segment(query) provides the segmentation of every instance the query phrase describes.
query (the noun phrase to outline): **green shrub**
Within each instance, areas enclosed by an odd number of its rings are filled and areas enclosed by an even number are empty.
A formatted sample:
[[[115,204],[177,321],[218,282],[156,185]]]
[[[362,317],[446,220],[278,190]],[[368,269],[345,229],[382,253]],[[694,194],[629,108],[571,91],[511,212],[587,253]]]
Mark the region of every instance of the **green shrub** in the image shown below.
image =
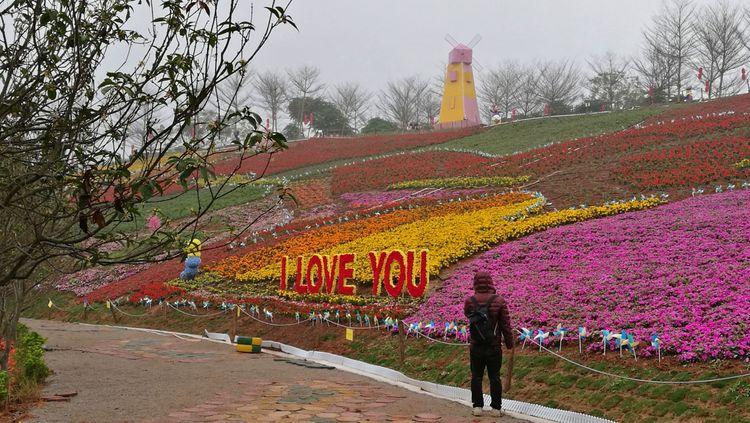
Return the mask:
[[[24,377],[30,380],[38,383],[43,381],[49,374],[49,369],[44,361],[44,351],[42,347],[45,343],[45,339],[37,333],[29,330],[23,325],[18,325],[18,331],[16,353],[16,360],[17,364],[22,370]]]
[[[8,397],[9,393],[9,385],[10,379],[9,375],[7,371],[0,371],[0,401],[6,401]]]

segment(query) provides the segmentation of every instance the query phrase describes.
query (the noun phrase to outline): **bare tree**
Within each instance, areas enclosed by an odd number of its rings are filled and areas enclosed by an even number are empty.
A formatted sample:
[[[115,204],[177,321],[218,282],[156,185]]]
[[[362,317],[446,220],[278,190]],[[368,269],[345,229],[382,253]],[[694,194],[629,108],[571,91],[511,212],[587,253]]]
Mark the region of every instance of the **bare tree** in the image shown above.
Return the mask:
[[[507,116],[517,105],[523,81],[521,67],[515,62],[510,61],[499,64],[496,68],[486,71],[482,79],[478,88],[478,96],[485,104],[498,107],[503,116]],[[492,113],[488,107],[484,107],[483,112],[490,121]]]
[[[630,61],[620,58],[612,52],[608,52],[603,56],[594,58],[588,62],[592,75],[588,80],[589,100],[594,102],[601,103],[611,109],[619,109],[631,106],[637,101],[640,89],[637,79],[629,74]]]
[[[663,42],[663,52],[668,58],[672,74],[668,78],[671,84],[675,87],[677,95],[682,95],[684,82],[689,75],[688,68],[695,46],[694,29],[695,7],[691,0],[672,0],[663,3],[661,12],[654,18],[653,25],[657,26]]]
[[[730,72],[736,70],[749,59],[742,20],[742,12],[739,6],[721,2],[704,7],[701,12],[694,28],[696,35],[696,64],[702,66],[710,84],[709,97],[735,94],[741,85],[739,78],[730,78]]]
[[[549,106],[551,114],[558,114],[568,112],[572,107],[574,102],[578,99],[580,91],[581,74],[575,63],[569,60],[563,60],[561,61],[553,61],[543,62],[538,64],[538,78],[536,82],[536,90],[540,101]]]
[[[305,107],[308,98],[319,96],[325,89],[325,85],[320,80],[320,71],[317,67],[311,66],[303,66],[297,69],[287,71],[291,93],[290,97],[301,99],[300,115],[295,119],[299,122],[300,128],[301,133],[304,120]]]
[[[331,100],[345,117],[348,125],[356,132],[360,123],[363,123],[372,95],[358,83],[350,82],[335,86],[331,96]]]
[[[271,125],[271,129],[275,131],[278,126],[278,121],[280,112],[283,108],[284,104],[288,99],[288,84],[284,76],[272,71],[266,71],[258,74],[254,81],[254,86],[257,93],[258,99],[262,106],[270,115]]]
[[[537,89],[538,71],[534,66],[522,65],[519,71],[521,76],[517,95],[516,102],[522,112],[524,117],[528,117],[539,110],[539,97],[537,94]]]
[[[389,81],[384,89],[379,94],[379,102],[378,106],[382,113],[389,119],[396,122],[402,130],[408,129],[411,124],[417,122],[422,108],[421,102],[423,101],[424,91],[429,88],[429,82],[422,79],[418,76],[412,76],[396,81]]]

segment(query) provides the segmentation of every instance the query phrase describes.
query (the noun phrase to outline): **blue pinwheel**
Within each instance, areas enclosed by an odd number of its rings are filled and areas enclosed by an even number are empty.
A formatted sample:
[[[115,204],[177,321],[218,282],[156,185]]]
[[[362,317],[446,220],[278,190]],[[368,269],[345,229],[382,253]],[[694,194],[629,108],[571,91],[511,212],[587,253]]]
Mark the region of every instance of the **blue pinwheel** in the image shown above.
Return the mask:
[[[550,334],[549,332],[544,332],[543,330],[539,329],[533,339],[538,340],[539,348],[540,353],[542,349],[542,345],[544,341]]]
[[[532,332],[530,329],[526,328],[521,328],[521,331],[520,340],[523,341],[522,345],[522,349],[524,349],[527,341],[528,340],[532,338]]]
[[[554,336],[559,336],[560,338],[559,342],[558,351],[559,352],[561,351],[561,347],[565,334],[567,334],[570,330],[570,329],[562,327],[562,325],[558,324],[556,329],[553,333]]]
[[[606,355],[607,345],[612,338],[613,336],[610,331],[605,329],[606,330],[601,330],[602,341],[603,345],[603,355]]]
[[[657,335],[656,333],[651,335],[651,346],[657,350],[658,358],[659,363],[660,363],[661,357],[661,350],[660,345],[661,341],[658,334]]]

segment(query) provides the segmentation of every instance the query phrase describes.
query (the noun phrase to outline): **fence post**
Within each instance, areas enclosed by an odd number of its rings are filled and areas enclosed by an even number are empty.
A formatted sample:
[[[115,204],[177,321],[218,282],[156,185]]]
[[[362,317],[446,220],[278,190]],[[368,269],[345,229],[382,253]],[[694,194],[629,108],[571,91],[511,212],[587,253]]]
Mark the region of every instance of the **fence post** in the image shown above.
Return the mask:
[[[234,342],[234,340],[237,335],[238,321],[240,313],[240,310],[239,305],[236,305],[233,319],[233,323],[230,336],[232,342]]]

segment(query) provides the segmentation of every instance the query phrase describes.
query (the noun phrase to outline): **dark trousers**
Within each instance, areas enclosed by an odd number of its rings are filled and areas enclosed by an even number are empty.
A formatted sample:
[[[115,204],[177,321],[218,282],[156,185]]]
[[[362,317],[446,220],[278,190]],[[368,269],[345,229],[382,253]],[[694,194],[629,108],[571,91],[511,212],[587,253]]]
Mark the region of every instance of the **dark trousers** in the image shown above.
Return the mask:
[[[501,351],[499,347],[481,348],[472,347],[470,351],[471,385],[472,401],[474,407],[484,407],[483,390],[483,379],[486,367],[490,383],[491,405],[493,409],[501,409],[502,395],[502,387],[500,375],[500,371],[502,359]]]

